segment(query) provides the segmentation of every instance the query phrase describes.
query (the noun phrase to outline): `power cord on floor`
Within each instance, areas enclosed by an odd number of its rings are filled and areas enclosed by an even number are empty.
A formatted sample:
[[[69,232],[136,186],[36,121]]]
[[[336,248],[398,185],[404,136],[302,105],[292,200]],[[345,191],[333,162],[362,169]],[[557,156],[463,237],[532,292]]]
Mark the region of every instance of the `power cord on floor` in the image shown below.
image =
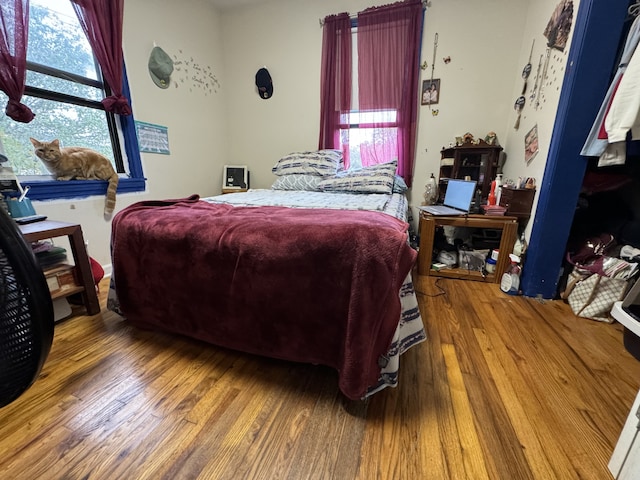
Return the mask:
[[[439,285],[439,283],[443,277],[438,277],[434,283],[433,285],[440,290],[440,292],[435,294],[427,294],[423,292],[416,290],[415,291],[417,295],[422,295],[426,297],[433,298],[439,296],[448,294],[447,293],[445,289]]]

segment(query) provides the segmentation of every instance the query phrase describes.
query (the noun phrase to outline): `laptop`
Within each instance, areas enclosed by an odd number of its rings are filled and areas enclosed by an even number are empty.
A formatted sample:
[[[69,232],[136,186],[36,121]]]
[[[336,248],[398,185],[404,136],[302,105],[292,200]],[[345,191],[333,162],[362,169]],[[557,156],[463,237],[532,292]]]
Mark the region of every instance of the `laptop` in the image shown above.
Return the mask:
[[[449,179],[443,205],[419,206],[420,209],[434,216],[441,216],[464,215],[469,213],[471,204],[476,188],[477,182],[464,180]]]

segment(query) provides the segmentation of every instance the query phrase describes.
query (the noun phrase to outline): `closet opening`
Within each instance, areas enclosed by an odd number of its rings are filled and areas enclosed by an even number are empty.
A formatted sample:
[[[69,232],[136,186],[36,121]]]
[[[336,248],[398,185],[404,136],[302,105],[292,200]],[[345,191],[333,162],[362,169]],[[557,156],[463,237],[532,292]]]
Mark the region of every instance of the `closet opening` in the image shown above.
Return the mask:
[[[578,258],[593,245],[605,245],[605,239],[609,242],[603,256],[640,265],[640,136],[636,125],[640,125],[640,67],[640,48],[640,0],[629,2],[628,13],[620,40],[614,69],[611,73],[608,92],[599,105],[600,109],[581,152],[587,163],[567,244],[561,279],[558,283],[558,297],[564,297],[575,277],[573,260]],[[633,335],[625,324],[624,337],[625,347],[640,360],[640,337]],[[617,277],[624,267],[616,267],[606,271],[604,265],[610,266],[616,262],[601,262],[599,272],[606,272],[606,276]],[[629,288],[638,276],[636,272],[626,283]],[[621,301],[628,290],[620,289]]]

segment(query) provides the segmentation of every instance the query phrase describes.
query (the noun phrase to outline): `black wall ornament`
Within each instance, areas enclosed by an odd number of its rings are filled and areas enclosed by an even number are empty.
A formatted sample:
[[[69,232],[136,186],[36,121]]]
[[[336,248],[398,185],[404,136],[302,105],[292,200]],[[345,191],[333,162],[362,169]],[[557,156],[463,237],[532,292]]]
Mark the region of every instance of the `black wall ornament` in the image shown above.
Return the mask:
[[[273,94],[273,82],[268,70],[265,67],[258,70],[255,77],[255,81],[260,98],[265,99],[269,99]]]

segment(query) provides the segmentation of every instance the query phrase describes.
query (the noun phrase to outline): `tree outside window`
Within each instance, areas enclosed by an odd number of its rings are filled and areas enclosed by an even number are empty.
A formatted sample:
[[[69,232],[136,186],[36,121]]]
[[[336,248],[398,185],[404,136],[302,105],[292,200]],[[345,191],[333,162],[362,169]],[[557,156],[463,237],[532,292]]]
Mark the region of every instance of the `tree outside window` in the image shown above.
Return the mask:
[[[23,183],[35,180],[42,181],[52,180],[49,173],[34,153],[29,137],[43,141],[60,140],[62,146],[81,146],[93,149],[110,159],[119,173],[125,174],[129,172],[129,161],[140,162],[136,147],[136,158],[128,159],[121,147],[132,134],[122,130],[116,114],[106,113],[100,101],[110,94],[109,88],[102,78],[100,68],[69,0],[31,0],[29,14],[29,34],[27,52],[27,72],[25,93],[21,101],[37,115],[30,123],[16,122],[4,115],[0,115],[0,140],[12,167]],[[0,105],[6,105],[8,97],[0,91]],[[79,182],[64,182],[72,189]],[[54,198],[67,195],[53,194],[45,198]],[[94,194],[100,194],[97,186]]]

